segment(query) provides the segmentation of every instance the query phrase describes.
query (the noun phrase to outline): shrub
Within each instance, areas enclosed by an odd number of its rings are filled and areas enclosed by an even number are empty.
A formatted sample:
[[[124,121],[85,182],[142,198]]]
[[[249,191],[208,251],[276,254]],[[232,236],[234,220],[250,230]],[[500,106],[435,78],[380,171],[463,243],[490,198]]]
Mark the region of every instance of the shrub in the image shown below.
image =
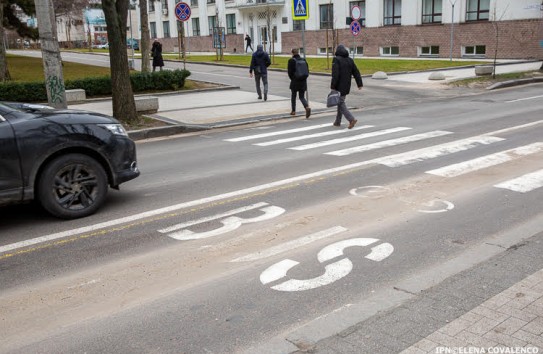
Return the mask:
[[[140,92],[158,91],[179,90],[183,88],[185,83],[185,79],[190,76],[190,72],[186,70],[176,70],[172,71],[162,71],[151,73],[136,72],[130,75],[134,94]],[[43,102],[47,101],[47,94],[44,82],[8,82],[0,84],[0,100],[4,101],[25,102]],[[111,95],[112,91],[111,86],[111,78],[108,76],[92,77],[81,79],[65,81],[65,86],[66,90],[73,89],[84,89],[88,97],[105,96]]]

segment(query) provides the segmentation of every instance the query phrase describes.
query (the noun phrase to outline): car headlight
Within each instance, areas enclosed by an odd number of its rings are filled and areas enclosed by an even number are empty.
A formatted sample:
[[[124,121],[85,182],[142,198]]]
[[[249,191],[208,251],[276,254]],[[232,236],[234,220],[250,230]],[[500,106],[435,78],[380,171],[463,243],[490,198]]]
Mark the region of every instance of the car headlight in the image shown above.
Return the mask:
[[[112,133],[112,134],[117,135],[124,136],[128,136],[127,132],[121,124],[98,124],[98,126],[99,126],[106,129]]]

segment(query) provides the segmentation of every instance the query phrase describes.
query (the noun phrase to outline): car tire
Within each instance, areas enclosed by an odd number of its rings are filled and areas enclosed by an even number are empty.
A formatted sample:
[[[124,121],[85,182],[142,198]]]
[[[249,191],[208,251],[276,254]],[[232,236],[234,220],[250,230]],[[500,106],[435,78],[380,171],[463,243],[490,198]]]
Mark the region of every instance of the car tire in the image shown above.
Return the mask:
[[[84,217],[93,214],[104,202],[107,194],[108,186],[106,173],[100,163],[91,157],[81,154],[70,154],[59,157],[47,164],[39,178],[38,185],[38,198],[40,203],[45,210],[56,217],[67,219],[72,219]]]

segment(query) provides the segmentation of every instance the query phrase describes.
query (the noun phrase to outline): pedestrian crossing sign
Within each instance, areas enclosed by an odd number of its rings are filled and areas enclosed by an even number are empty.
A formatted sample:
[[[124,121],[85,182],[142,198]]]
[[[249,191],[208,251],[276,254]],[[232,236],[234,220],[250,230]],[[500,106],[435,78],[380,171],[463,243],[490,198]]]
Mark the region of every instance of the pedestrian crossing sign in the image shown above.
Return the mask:
[[[292,0],[292,14],[293,20],[305,20],[309,19],[309,15],[308,0]]]

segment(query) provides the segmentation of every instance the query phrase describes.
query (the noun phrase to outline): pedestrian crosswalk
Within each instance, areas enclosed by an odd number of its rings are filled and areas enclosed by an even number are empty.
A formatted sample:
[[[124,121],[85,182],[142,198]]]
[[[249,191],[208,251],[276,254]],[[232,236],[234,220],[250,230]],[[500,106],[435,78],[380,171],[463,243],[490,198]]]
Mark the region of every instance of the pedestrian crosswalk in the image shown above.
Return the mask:
[[[480,135],[444,142],[437,142],[438,138],[455,135],[453,131],[439,130],[423,132],[414,132],[414,128],[405,126],[381,128],[370,125],[363,125],[350,130],[332,128],[330,124],[326,123],[291,129],[248,135],[224,140],[230,142],[249,142],[253,145],[261,147],[278,145],[288,150],[300,151],[315,150],[324,155],[342,157],[372,151],[399,146],[404,146],[407,151],[374,158],[356,163],[357,166],[376,164],[394,168],[434,159],[470,150],[475,152],[480,147],[492,145],[507,140],[499,135],[519,129],[526,128],[526,124]],[[425,173],[446,178],[452,178],[506,163],[531,155],[543,153],[543,142],[534,142],[496,152],[487,153],[481,156],[450,164],[426,171]],[[543,187],[543,170],[538,170],[543,164],[541,164],[525,174],[506,181],[501,181],[493,187],[524,193]],[[409,149],[409,144],[417,142],[429,145],[422,148]],[[359,144],[370,139],[374,140],[366,144]],[[393,134],[405,136],[388,138]],[[531,126],[542,122],[529,123]],[[345,147],[347,143],[355,146]],[[300,145],[301,140],[307,142]]]

